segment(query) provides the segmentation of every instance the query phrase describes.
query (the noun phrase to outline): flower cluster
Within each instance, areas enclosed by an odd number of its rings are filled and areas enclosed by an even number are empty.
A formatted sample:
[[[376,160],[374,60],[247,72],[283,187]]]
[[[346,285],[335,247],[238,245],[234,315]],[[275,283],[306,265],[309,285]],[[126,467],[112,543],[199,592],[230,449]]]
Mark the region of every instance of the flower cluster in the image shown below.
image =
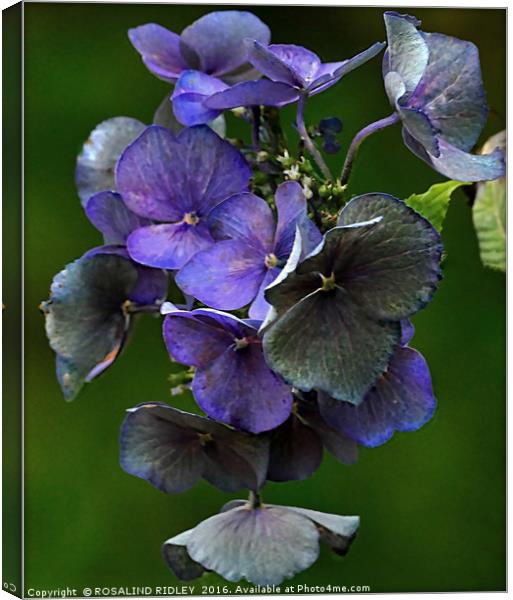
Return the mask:
[[[439,231],[421,212],[387,193],[369,193],[349,199],[345,193],[356,151],[367,134],[401,121],[405,146],[439,172],[459,181],[491,180],[504,175],[503,151],[471,155],[487,113],[477,51],[473,44],[438,34],[423,33],[414,17],[385,13],[388,42],[383,58],[384,87],[395,112],[366,128],[353,139],[339,178],[333,177],[304,121],[305,102],[384,50],[380,41],[349,59],[324,63],[312,50],[289,44],[270,44],[270,29],[251,13],[228,10],[205,15],[178,35],[154,23],[131,29],[128,37],[150,71],[173,86],[151,125],[124,116],[106,120],[94,129],[77,160],[76,183],[85,213],[104,241],[59,273],[53,281],[50,299],[42,304],[48,338],[57,358],[57,378],[68,401],[117,358],[135,319],[143,312],[163,315],[163,338],[171,360],[185,366],[182,375],[203,415],[188,413],[152,399],[129,410],[121,431],[121,465],[126,472],[144,479],[166,493],[184,492],[202,478],[224,491],[249,490],[250,500],[230,502],[216,515],[164,543],[164,559],[178,577],[189,580],[213,570],[229,580],[245,579],[258,584],[276,584],[310,566],[318,557],[320,540],[345,555],[355,535],[360,518],[262,503],[261,490],[267,480],[281,482],[309,478],[322,463],[324,448],[344,465],[357,462],[358,446],[375,447],[386,442],[396,432],[417,430],[432,417],[436,404],[427,363],[409,344],[414,333],[410,318],[429,303],[441,278],[442,245]],[[223,138],[223,112],[229,109],[252,124],[251,145]],[[297,107],[298,153],[285,144],[277,116],[278,107],[294,103]],[[318,129],[328,152],[338,150],[339,119],[325,118]],[[168,297],[168,281],[175,283],[175,295]]]

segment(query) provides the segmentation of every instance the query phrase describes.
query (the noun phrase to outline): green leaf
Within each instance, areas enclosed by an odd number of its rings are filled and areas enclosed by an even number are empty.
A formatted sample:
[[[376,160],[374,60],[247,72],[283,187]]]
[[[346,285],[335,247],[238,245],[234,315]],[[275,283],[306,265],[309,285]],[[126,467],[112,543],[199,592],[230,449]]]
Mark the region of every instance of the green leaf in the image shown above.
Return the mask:
[[[424,217],[440,232],[442,230],[443,222],[446,216],[451,196],[455,190],[462,186],[468,185],[470,183],[450,180],[432,185],[427,191],[421,194],[414,194],[404,201],[405,203]]]
[[[496,180],[484,182],[478,184],[475,202],[473,208],[473,220],[479,243],[480,255],[484,266],[503,271],[506,271],[506,185],[505,178],[500,178]]]

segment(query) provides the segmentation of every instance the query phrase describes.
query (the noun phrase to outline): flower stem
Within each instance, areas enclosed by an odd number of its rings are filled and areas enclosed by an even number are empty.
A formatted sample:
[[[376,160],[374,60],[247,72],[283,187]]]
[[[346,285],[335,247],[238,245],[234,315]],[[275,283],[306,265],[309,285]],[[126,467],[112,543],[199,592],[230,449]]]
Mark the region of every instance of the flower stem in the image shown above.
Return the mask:
[[[302,93],[299,98],[297,108],[296,123],[299,134],[306,147],[314,159],[322,173],[327,180],[333,180],[333,177],[321,154],[310,137],[307,131],[304,119],[304,111],[307,98],[307,93]]]
[[[398,122],[399,120],[399,115],[395,112],[389,116],[368,125],[358,132],[353,139],[348,150],[342,170],[341,174],[340,183],[342,185],[346,185],[350,177],[354,161],[359,148],[364,139],[375,132],[385,128]]]
[[[155,313],[160,313],[161,303],[157,303],[149,305],[139,305],[132,301],[127,300],[123,303],[122,308],[125,314]]]
[[[250,504],[253,509],[261,507],[262,502],[261,498],[260,493],[254,491],[250,491],[250,492],[248,500]]]

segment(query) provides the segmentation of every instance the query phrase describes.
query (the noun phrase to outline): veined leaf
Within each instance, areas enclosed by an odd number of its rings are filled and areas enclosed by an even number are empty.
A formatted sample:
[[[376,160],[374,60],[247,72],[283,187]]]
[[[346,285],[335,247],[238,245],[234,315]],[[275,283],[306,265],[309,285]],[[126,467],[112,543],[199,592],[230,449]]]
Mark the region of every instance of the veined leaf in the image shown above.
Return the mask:
[[[404,201],[405,203],[424,217],[440,232],[442,230],[443,222],[446,216],[451,196],[455,190],[462,186],[469,185],[469,183],[450,180],[432,185],[427,191],[421,194],[414,194]]]
[[[479,243],[480,254],[483,265],[502,271],[506,271],[506,182],[505,178],[479,183],[473,208],[473,220]]]

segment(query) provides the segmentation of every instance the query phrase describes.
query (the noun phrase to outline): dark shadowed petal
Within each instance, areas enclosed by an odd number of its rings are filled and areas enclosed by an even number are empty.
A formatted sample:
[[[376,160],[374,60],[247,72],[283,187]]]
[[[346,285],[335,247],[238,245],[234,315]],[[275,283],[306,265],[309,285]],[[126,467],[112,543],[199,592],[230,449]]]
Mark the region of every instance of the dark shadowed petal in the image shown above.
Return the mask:
[[[399,323],[370,320],[355,302],[341,287],[330,291],[318,290],[305,297],[276,320],[265,333],[263,340],[265,355],[269,366],[291,384],[302,390],[321,389],[338,398],[357,404],[361,402],[367,390],[386,367],[400,339]],[[272,295],[267,294],[267,299],[273,304]]]
[[[219,110],[224,110],[243,106],[247,107],[256,105],[275,106],[280,107],[295,101],[298,99],[298,90],[285,83],[276,82],[265,79],[261,79],[256,81],[249,81],[237,84],[230,88],[224,91],[216,93],[205,101],[205,106],[212,109]]]
[[[200,367],[210,364],[212,360],[221,355],[233,342],[234,337],[233,333],[224,327],[224,322],[214,315],[210,319],[204,318],[198,318],[197,312],[175,311],[167,315],[163,327],[164,339],[169,353],[174,360],[186,365]]]
[[[195,297],[203,303],[211,307],[226,310],[233,310],[243,307],[254,299],[266,272],[266,268],[264,263],[265,253],[257,250],[237,240],[226,240],[212,245],[205,250],[195,255],[180,271],[176,277],[176,283],[184,292]]]
[[[173,108],[174,113],[179,122],[184,125],[189,126],[207,123],[218,117],[221,111],[209,109],[204,105],[204,101],[215,93],[225,90],[229,87],[218,79],[198,71],[189,70],[183,72],[177,82],[172,96]]]
[[[303,249],[308,255],[322,240],[322,236],[316,226],[308,219],[306,198],[300,185],[296,182],[285,182],[278,186],[275,196],[278,216],[278,221],[275,235],[274,248],[274,252],[278,258],[288,258],[293,245],[296,233],[296,227],[299,227],[302,237]]]
[[[303,82],[301,78],[290,65],[285,62],[273,52],[271,47],[263,45],[257,41],[251,40],[247,42],[249,54],[248,55],[249,60],[255,67],[259,71],[273,81],[284,83],[299,89],[303,86]]]
[[[201,222],[195,225],[189,225],[185,223],[163,224],[139,228],[131,233],[127,240],[128,251],[133,260],[148,266],[167,269],[178,269],[197,253],[213,244],[213,240],[205,223]]]
[[[179,152],[175,138],[167,129],[154,125],[147,128],[122,154],[116,168],[116,181],[117,187],[129,209],[142,216],[162,221],[179,221],[185,213],[194,210],[191,206],[189,198],[179,193],[180,189],[177,184],[176,177],[183,176],[182,172],[177,173],[176,156]]]
[[[166,541],[162,548],[163,557],[169,567],[180,580],[185,581],[189,581],[198,578],[205,572],[204,568],[189,557],[186,546],[193,529],[183,532]]]
[[[428,117],[422,110],[413,108],[404,108],[398,105],[398,111],[404,126],[408,131],[423,147],[429,154],[436,157],[440,155],[440,148],[436,130]]]
[[[251,510],[243,506],[214,516],[200,523],[192,532],[187,541],[187,549],[190,557],[205,568],[216,572],[229,581],[237,581],[243,578],[258,585],[269,585],[278,584],[310,566],[317,559],[319,552],[319,533],[313,522],[305,516],[281,507],[270,507]]]
[[[234,345],[226,349],[224,353],[207,366],[198,370],[195,375],[192,386],[194,397],[202,409],[212,418],[228,423],[237,428],[256,433],[272,429],[284,422],[291,412],[292,396],[289,386],[268,368],[263,356],[261,345],[258,340],[252,340],[247,347],[237,350]]]
[[[105,245],[104,246],[96,247],[87,252],[83,257],[90,257],[101,254],[105,254],[116,255],[131,261],[137,272],[137,282],[131,290],[128,299],[141,306],[154,304],[160,302],[166,298],[168,289],[168,276],[166,271],[159,269],[149,268],[132,261],[125,245]]]
[[[180,52],[180,36],[157,24],[150,23],[129,30],[128,35],[132,44],[142,57],[147,68],[160,78],[166,81],[174,82],[182,71],[188,67]]]
[[[180,492],[191,487],[202,477],[223,491],[233,491],[245,488],[257,490],[265,480],[268,463],[268,440],[234,431],[207,418],[177,410],[164,404],[145,404],[129,410],[122,427],[120,440],[121,450],[121,464],[124,470],[148,481],[165,492]]]
[[[91,195],[104,190],[115,190],[114,171],[116,163],[125,147],[144,131],[145,126],[141,121],[127,117],[115,117],[102,122],[92,131],[88,139],[84,144],[81,153],[78,157],[75,173],[75,179],[78,192],[83,205]]]
[[[416,28],[421,23],[413,17],[393,12],[385,12],[384,17],[388,41],[388,47],[384,57],[383,66],[384,74],[395,72],[400,76],[404,84],[406,92],[412,92],[420,81],[426,69],[429,58],[429,49],[423,36]],[[395,102],[396,98],[390,98],[391,102]]]
[[[319,407],[327,422],[365,446],[374,447],[382,444],[389,440],[395,431],[412,431],[418,429],[431,418],[436,406],[436,400],[433,394],[430,373],[426,362],[420,353],[410,348],[400,348],[393,357],[386,372],[380,376],[361,404],[355,407],[346,402],[334,400],[323,394],[319,394]]]
[[[317,433],[311,428],[300,420],[294,412],[285,423],[272,432],[269,462],[268,480],[282,482],[286,481],[307,479],[315,472],[322,462],[323,452],[323,445]]]
[[[172,177],[180,181],[179,189],[181,194],[187,198],[192,210],[202,216],[206,216],[212,208],[233,194],[246,191],[252,174],[251,169],[242,155],[232,144],[222,139],[206,125],[200,125],[182,130],[177,139],[179,156],[174,155],[179,161],[168,166]]]
[[[287,506],[286,509],[305,516],[312,520],[317,527],[319,531],[321,541],[327,544],[338,554],[345,555],[353,541],[360,523],[360,518],[357,516],[345,516],[326,513],[308,509]]]
[[[423,110],[443,138],[449,143],[464,151],[468,151],[473,148],[486,121],[488,111],[481,74],[478,49],[474,44],[456,38],[435,33],[423,34],[429,48],[429,62],[418,87],[408,102],[409,106]]]
[[[70,401],[74,398],[89,375],[100,364],[104,365],[102,370],[108,366],[118,354],[123,343],[129,326],[129,319],[123,310],[123,304],[128,298],[137,278],[137,271],[128,260],[115,255],[99,255],[90,257],[83,257],[70,264],[53,279],[50,299],[41,305],[46,321],[46,331],[50,345],[59,357],[57,364],[57,375],[66,399]]]
[[[272,283],[276,279],[280,272],[280,268],[272,267],[267,269],[261,283],[255,298],[249,309],[249,317],[253,319],[264,320],[270,308],[270,304],[265,299],[264,295],[266,287]]]
[[[266,253],[272,251],[275,226],[273,214],[268,204],[261,198],[250,193],[240,193],[232,196],[213,209],[208,218],[208,224],[213,237],[217,240],[231,239],[240,241],[256,250]]]
[[[86,215],[91,222],[103,235],[105,244],[124,244],[128,235],[135,229],[151,224],[150,220],[140,217],[128,209],[119,194],[108,191],[104,191],[90,197],[86,203],[85,207]]]
[[[218,76],[228,73],[246,62],[247,51],[243,43],[244,38],[251,38],[266,44],[270,41],[270,29],[257,17],[250,12],[229,10],[211,12],[197,20],[183,31],[181,35],[182,42],[196,53],[200,61],[199,69],[206,73]]]
[[[174,114],[171,99],[171,94],[168,90],[163,100],[157,108],[153,116],[152,123],[156,125],[159,125],[168,129],[175,135],[179,133],[183,127],[178,121]]]
[[[348,225],[381,217],[379,222],[364,232],[357,228],[348,231],[347,235],[340,234],[337,260],[333,267],[338,281],[360,308],[377,318],[390,319],[402,319],[416,312],[430,300],[441,276],[440,262],[442,246],[439,234],[430,223],[399,200],[386,194],[367,194],[352,199],[340,213],[338,225]]]

